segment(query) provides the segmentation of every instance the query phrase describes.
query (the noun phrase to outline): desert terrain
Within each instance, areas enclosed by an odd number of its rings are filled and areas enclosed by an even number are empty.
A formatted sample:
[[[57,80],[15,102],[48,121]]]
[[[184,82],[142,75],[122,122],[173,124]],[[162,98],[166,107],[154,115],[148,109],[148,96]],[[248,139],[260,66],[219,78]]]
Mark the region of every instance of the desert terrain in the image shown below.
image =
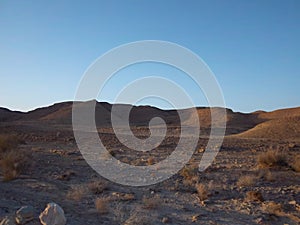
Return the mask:
[[[198,144],[193,156],[187,165],[180,171],[169,179],[157,184],[145,187],[130,187],[117,184],[103,178],[87,164],[77,146],[72,129],[72,102],[64,102],[25,113],[12,111],[0,107],[0,224],[9,224],[2,221],[9,218],[13,221],[17,210],[24,206],[32,206],[34,210],[34,219],[25,224],[31,225],[40,224],[39,215],[49,202],[55,202],[63,208],[68,225],[122,224],[126,225],[159,224],[176,224],[180,225],[191,224],[281,224],[300,225],[300,108],[283,109],[270,112],[259,111],[251,113],[241,113],[226,109],[227,115],[226,134],[221,149],[211,166],[204,172],[198,172],[198,166],[206,146],[211,126],[209,108],[197,108],[201,129]],[[130,116],[131,131],[139,138],[149,137],[148,122],[155,116],[161,117],[167,123],[167,135],[158,147],[149,152],[136,152],[122,145],[114,134],[110,119],[111,105],[107,103],[97,103],[95,120],[101,141],[115,158],[132,165],[152,165],[168,156],[175,148],[180,135],[180,125],[192,126],[195,118],[189,115],[189,109],[184,110],[185,120],[180,123],[176,110],[162,110],[148,106],[133,107]],[[82,102],[82,108],[87,103]]]

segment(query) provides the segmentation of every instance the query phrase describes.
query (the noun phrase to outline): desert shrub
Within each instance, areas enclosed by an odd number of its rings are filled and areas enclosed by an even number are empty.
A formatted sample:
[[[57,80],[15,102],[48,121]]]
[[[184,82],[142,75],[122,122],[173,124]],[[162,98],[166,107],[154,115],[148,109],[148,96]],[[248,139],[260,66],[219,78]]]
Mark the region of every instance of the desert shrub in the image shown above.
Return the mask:
[[[188,181],[194,180],[198,177],[197,175],[198,169],[199,168],[195,167],[196,168],[189,166],[190,167],[186,166],[180,171],[180,174],[184,179]]]
[[[150,156],[147,160],[147,165],[151,165],[155,164],[155,160],[154,157]]]
[[[142,201],[143,203],[143,208],[148,209],[154,209],[158,208],[158,207],[161,203],[161,201],[159,197],[158,196],[154,196],[152,197],[143,197]]]
[[[242,187],[253,186],[257,181],[257,177],[254,175],[244,175],[240,177],[237,182],[237,186]]]
[[[204,201],[208,199],[208,191],[205,185],[203,184],[196,184],[196,190],[200,201]]]
[[[13,135],[0,135],[0,154],[12,149],[16,148],[18,145],[22,143],[22,142],[17,136]]]
[[[25,153],[24,151],[18,150],[11,150],[1,154],[0,165],[1,170],[3,175],[3,180],[5,181],[9,181],[14,179],[18,177],[28,166],[28,157]]]
[[[264,200],[263,196],[262,196],[261,192],[257,191],[248,191],[246,194],[245,201],[253,202],[251,201],[263,202]]]
[[[282,206],[280,203],[272,202],[274,201],[270,201],[263,204],[262,209],[263,211],[272,215],[279,216],[280,216],[284,215],[283,211]]]
[[[261,153],[258,157],[258,166],[262,168],[269,168],[276,167],[287,166],[287,158],[285,153],[284,152],[277,149],[269,149],[268,151]]]
[[[92,181],[87,185],[89,190],[94,194],[100,194],[109,187],[108,186],[108,185],[106,181],[94,180],[96,181]]]
[[[25,152],[19,149],[18,150],[18,145],[24,142],[15,135],[0,135],[0,166],[4,181],[8,181],[17,178],[20,174],[22,172],[26,170],[29,164],[29,160],[28,154],[25,154]]]
[[[95,207],[98,213],[101,214],[107,214],[109,211],[108,202],[109,204],[109,199],[101,197],[101,199],[99,196],[97,199],[96,197],[95,203]]]
[[[263,180],[271,182],[275,180],[275,178],[271,171],[268,169],[260,169],[258,172],[258,177],[259,179],[263,179]]]
[[[73,185],[69,191],[68,190],[67,197],[68,199],[76,201],[80,201],[87,193],[87,188],[85,186],[79,185]]]
[[[299,172],[300,172],[300,156],[297,156],[294,160],[292,164],[291,163],[291,167],[292,167],[294,171]]]

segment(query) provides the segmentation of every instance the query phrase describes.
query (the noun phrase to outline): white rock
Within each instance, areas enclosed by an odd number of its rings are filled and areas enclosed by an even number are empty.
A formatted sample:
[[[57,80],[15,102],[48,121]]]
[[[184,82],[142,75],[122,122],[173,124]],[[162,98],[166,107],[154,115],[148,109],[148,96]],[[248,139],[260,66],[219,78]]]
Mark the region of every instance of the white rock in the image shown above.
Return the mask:
[[[64,225],[66,224],[66,220],[63,209],[57,204],[55,203],[49,203],[44,211],[40,214],[39,218],[42,225]]]

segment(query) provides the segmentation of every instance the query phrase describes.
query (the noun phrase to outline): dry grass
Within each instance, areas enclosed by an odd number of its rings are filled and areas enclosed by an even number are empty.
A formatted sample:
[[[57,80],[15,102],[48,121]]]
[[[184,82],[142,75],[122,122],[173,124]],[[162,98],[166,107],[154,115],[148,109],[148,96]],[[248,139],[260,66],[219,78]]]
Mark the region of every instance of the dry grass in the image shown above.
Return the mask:
[[[298,223],[296,224],[299,224],[300,223],[300,219],[299,217],[294,215],[291,213],[287,213],[283,211],[283,209],[282,204],[271,201],[270,202],[266,202],[264,205],[263,203],[262,210],[265,212],[271,215],[273,215],[279,217],[287,217],[292,220]]]
[[[283,216],[285,215],[282,209],[282,205],[280,203],[272,202],[274,201],[270,201],[263,204],[262,209],[265,212],[272,215],[279,216]]]
[[[108,183],[106,181],[94,180],[96,181],[91,181],[87,186],[90,191],[94,194],[99,194],[103,193],[103,191],[108,189]]]
[[[198,197],[200,201],[204,201],[208,199],[208,191],[205,185],[201,184],[196,184],[196,189],[198,196]]]
[[[268,151],[261,153],[258,157],[258,166],[261,168],[265,168],[282,167],[287,166],[287,158],[285,153],[284,152],[277,149],[269,149]]]
[[[143,213],[142,213],[139,211],[135,211],[132,213],[130,213],[130,215],[128,219],[123,223],[121,224],[126,225],[149,225],[153,224],[153,223],[149,217]]]
[[[21,173],[22,172],[26,170],[29,164],[28,156],[25,152],[18,150],[11,150],[4,153],[2,153],[0,161],[0,166],[2,173],[4,182],[5,181],[9,181],[17,178]]]
[[[262,192],[256,191],[248,191],[246,194],[245,201],[254,202],[252,201],[263,202],[264,200],[264,199],[261,193]]]
[[[0,154],[17,147],[18,145],[22,143],[22,142],[17,136],[13,135],[0,135]]]
[[[186,166],[180,171],[180,175],[186,180],[190,180],[194,179],[197,175],[198,168],[195,168],[190,166]]]
[[[147,165],[151,165],[155,164],[154,156],[153,158],[152,156],[148,158],[147,161]]]
[[[70,190],[69,190],[67,194],[67,198],[71,200],[78,201],[82,200],[82,199],[87,193],[87,188],[85,186],[79,185],[76,185],[72,186]]]
[[[131,201],[135,199],[135,195],[131,193],[124,193],[118,192],[114,192],[112,193],[112,197],[111,199],[119,201]]]
[[[240,187],[245,187],[252,186],[257,182],[258,178],[254,175],[244,175],[240,177],[237,182],[237,186]]]
[[[29,164],[28,156],[25,152],[18,149],[18,145],[22,143],[22,142],[17,136],[11,135],[0,135],[0,167],[2,172],[3,178],[4,181],[8,181],[12,180],[16,178],[20,175],[21,172],[26,170]]]
[[[107,214],[109,211],[109,199],[105,198],[102,198],[98,197],[97,199],[96,197],[95,203],[95,207],[98,213],[101,214]]]
[[[263,180],[271,182],[275,180],[275,177],[269,169],[262,169],[258,171],[258,177],[259,179],[263,179]]]
[[[154,209],[158,208],[161,203],[161,199],[157,196],[152,196],[154,197],[143,197],[143,201],[142,199],[143,204],[143,208],[148,209]]]

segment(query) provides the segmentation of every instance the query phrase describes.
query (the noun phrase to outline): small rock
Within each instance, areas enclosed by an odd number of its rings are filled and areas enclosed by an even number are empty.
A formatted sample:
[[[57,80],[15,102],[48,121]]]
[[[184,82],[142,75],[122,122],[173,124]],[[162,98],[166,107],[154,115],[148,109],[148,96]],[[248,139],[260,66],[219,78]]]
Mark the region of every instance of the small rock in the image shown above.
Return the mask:
[[[16,215],[15,219],[17,224],[24,224],[34,219],[34,208],[31,206],[25,206],[21,207],[16,213]]]
[[[294,199],[293,201],[290,201],[289,204],[292,205],[297,205],[297,203]]]
[[[192,221],[193,223],[198,221],[198,220],[200,216],[201,215],[196,215],[192,216]]]
[[[171,220],[167,217],[163,217],[162,219],[162,223],[169,223],[170,221]]]
[[[5,217],[0,223],[0,225],[15,225],[15,223],[12,218],[8,217]]]
[[[44,211],[40,214],[39,218],[42,225],[64,225],[66,224],[66,220],[63,209],[57,204],[55,203],[49,203]]]

